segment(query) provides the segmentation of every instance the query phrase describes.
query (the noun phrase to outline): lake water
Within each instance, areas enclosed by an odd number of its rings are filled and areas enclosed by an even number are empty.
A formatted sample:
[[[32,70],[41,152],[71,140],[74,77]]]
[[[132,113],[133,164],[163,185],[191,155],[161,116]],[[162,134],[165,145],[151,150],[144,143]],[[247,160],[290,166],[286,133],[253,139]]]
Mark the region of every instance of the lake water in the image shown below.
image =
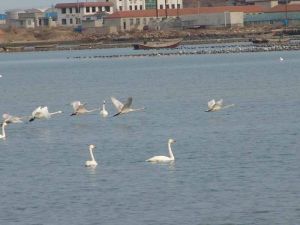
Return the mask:
[[[9,125],[6,130],[7,140],[0,140],[0,224],[43,225],[95,224],[116,225],[177,225],[296,225],[300,223],[300,52],[282,52],[205,55],[106,58],[108,59],[88,58],[95,55],[136,54],[132,49],[107,49],[76,51],[16,53],[0,54],[0,60],[0,112],[21,116],[28,115],[39,105],[47,105],[51,111],[63,110],[63,114],[54,116],[50,119]],[[116,111],[110,100],[111,95],[125,102],[128,96],[133,96],[133,107],[146,106],[146,110],[116,117],[100,118],[99,113],[74,117],[69,117],[72,112],[71,102],[77,100],[87,103],[88,108],[99,107],[105,99],[108,112],[113,115]],[[177,139],[172,148],[176,159],[174,164],[152,164],[144,161],[155,155],[167,155],[167,138]],[[224,99],[224,104],[234,104],[236,106],[212,113],[206,113],[207,103],[211,98]],[[89,159],[88,144],[96,144],[95,157],[99,165],[94,169],[84,167],[85,161]],[[284,61],[280,62],[278,57],[284,57]]]

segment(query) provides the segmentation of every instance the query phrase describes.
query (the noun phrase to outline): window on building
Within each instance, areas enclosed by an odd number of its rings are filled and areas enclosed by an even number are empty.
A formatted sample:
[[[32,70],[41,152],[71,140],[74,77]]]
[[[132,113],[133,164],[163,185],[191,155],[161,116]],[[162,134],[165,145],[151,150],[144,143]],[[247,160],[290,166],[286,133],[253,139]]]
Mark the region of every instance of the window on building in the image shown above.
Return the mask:
[[[78,7],[75,8],[76,13],[80,13],[80,8]]]
[[[132,10],[132,5],[130,5],[129,8],[129,10]]]
[[[172,9],[175,9],[175,4],[172,4]]]
[[[29,19],[27,22],[28,25],[31,25],[32,23],[31,19],[30,21]]]
[[[102,7],[100,5],[98,8],[99,13],[100,12],[102,12]]]
[[[141,4],[140,6],[140,10],[143,10],[143,6]]]
[[[96,7],[92,7],[92,12],[96,12]]]
[[[146,25],[147,23],[147,22],[146,18],[143,18],[143,24]]]
[[[66,25],[67,24],[66,19],[62,19],[61,23],[62,21],[62,25]]]
[[[168,9],[170,8],[168,3],[166,6],[167,10]]]
[[[90,11],[90,7],[86,7],[86,13],[89,13]]]
[[[122,11],[122,6],[119,6],[119,11]]]
[[[70,22],[70,24],[73,24],[73,19],[71,17]]]
[[[138,6],[136,4],[135,6],[135,10],[138,10]]]
[[[80,18],[76,18],[76,24],[80,24],[81,22]]]
[[[133,25],[134,21],[133,19],[130,19],[130,25]]]
[[[111,10],[110,11],[110,6],[105,6],[105,10],[106,12],[110,12]]]
[[[177,8],[180,8],[180,4],[177,4]]]
[[[72,14],[72,10],[73,12],[72,8],[69,8],[69,13]]]
[[[163,9],[163,5],[161,3],[160,8],[161,9]]]
[[[123,22],[123,29],[126,30],[126,22]]]
[[[157,6],[156,1],[157,0],[148,0],[146,1],[145,2],[145,9],[156,9]]]
[[[137,18],[136,20],[136,24],[139,25],[140,25],[140,18]]]
[[[66,8],[62,8],[61,11],[62,14],[66,14]]]

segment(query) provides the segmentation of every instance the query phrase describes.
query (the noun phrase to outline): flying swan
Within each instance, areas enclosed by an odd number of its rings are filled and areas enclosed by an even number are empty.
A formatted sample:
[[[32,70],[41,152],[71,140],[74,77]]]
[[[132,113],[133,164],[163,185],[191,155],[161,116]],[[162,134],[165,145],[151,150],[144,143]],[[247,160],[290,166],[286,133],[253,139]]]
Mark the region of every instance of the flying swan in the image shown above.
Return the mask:
[[[208,104],[208,110],[204,111],[207,112],[211,112],[218,111],[222,109],[228,108],[234,106],[234,104],[223,106],[223,99],[218,100],[220,101],[216,101],[213,99],[209,101]]]
[[[97,107],[97,109],[87,110],[85,107],[86,104],[83,104],[79,101],[75,101],[71,103],[72,107],[73,107],[74,111],[71,115],[72,116],[77,115],[81,115],[92,112],[99,110]]]
[[[102,106],[102,110],[100,112],[100,116],[105,117],[109,116],[108,115],[108,113],[105,107],[105,103],[106,103],[104,99]]]
[[[155,156],[146,160],[148,162],[171,162],[175,160],[175,158],[172,151],[171,146],[171,144],[176,142],[175,140],[171,139],[169,139],[168,142],[168,147],[169,155],[171,156],[167,157],[169,156]]]
[[[142,108],[135,109],[131,108],[132,102],[132,97],[129,97],[126,103],[124,104],[122,103],[114,97],[111,97],[112,102],[116,108],[118,112],[114,115],[113,116],[113,117],[123,114],[125,114],[130,112],[143,110],[145,109],[144,107]]]
[[[96,161],[95,160],[93,153],[93,149],[97,148],[96,147],[96,146],[91,144],[90,146],[89,144],[89,149],[91,160],[86,161],[85,164],[86,167],[96,167],[98,165]]]
[[[52,115],[59,114],[63,112],[61,111],[60,111],[49,113],[48,108],[47,106],[44,107],[40,106],[39,107],[35,109],[32,113],[32,115],[29,121],[31,122],[35,120],[36,119],[47,119],[51,118]]]
[[[3,121],[4,121],[9,124],[10,123],[20,123],[24,122],[21,120],[27,116],[23,117],[13,116],[7,113],[5,113],[2,115]],[[2,123],[1,124],[2,126]]]

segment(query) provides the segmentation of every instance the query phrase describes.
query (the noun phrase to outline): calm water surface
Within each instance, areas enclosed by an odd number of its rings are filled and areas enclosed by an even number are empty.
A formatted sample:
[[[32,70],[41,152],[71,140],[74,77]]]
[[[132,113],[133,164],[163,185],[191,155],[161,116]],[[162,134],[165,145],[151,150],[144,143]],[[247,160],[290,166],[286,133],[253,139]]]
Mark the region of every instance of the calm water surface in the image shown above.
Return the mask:
[[[94,55],[134,54],[131,49],[111,49],[105,50],[0,54],[0,63],[0,114],[7,112],[16,115],[29,115],[38,105],[47,105],[50,111],[63,110],[64,114],[54,116],[49,120],[37,120],[31,123],[13,124],[6,128],[7,140],[0,140],[0,224],[61,225],[77,224],[136,225],[174,225],[250,225],[254,224],[277,225],[300,225],[300,113],[300,52],[245,53],[239,54],[99,59],[87,58]],[[98,113],[77,117],[70,117],[72,110],[70,103],[76,99],[86,103],[89,108],[99,107],[103,100],[107,100],[107,108],[111,116],[116,111],[109,100],[112,95],[123,101],[132,95],[134,108],[145,106],[147,110],[113,118],[100,118]],[[167,155],[167,138],[173,138],[178,141],[172,146],[177,161],[173,164],[149,164],[144,161],[155,155]],[[225,104],[235,104],[235,106],[215,113],[205,113],[207,100],[223,98]],[[84,168],[84,163],[89,158],[88,147],[92,143],[96,145],[95,156],[99,166],[95,169]],[[75,59],[74,56],[88,56],[84,59]],[[284,62],[279,62],[280,55],[284,58]]]

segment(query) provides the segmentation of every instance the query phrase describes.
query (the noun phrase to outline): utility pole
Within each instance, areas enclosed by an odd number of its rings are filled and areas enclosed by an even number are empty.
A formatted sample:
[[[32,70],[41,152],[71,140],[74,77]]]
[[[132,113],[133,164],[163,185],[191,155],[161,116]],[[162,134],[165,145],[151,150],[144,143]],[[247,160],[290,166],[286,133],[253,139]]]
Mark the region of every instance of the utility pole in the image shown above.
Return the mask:
[[[155,0],[156,6],[156,18],[158,18],[158,0]]]
[[[285,28],[287,29],[288,24],[288,20],[287,7],[288,3],[287,5],[288,1],[289,0],[285,0]]]
[[[167,0],[165,0],[165,9],[166,19],[168,17],[167,12]]]

